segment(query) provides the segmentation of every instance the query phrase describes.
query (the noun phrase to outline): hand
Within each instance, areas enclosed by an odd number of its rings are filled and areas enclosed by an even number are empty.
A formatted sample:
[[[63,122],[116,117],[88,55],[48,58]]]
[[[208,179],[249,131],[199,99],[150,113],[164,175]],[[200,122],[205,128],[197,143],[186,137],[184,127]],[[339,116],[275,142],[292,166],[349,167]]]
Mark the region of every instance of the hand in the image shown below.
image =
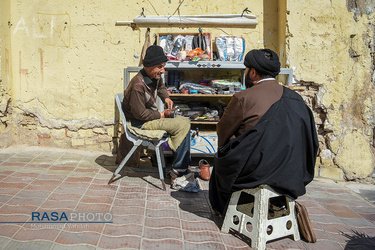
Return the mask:
[[[165,111],[161,112],[160,111],[161,117],[161,118],[165,118]]]
[[[170,98],[166,98],[165,101],[166,105],[167,103],[167,108],[169,109],[173,108],[173,102]]]

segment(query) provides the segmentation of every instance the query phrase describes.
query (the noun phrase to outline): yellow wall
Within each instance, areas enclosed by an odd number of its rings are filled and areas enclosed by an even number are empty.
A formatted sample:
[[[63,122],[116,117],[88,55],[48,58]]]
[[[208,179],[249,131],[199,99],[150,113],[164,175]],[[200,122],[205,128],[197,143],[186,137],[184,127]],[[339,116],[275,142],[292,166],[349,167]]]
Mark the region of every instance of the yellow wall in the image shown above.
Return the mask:
[[[323,141],[326,147],[322,147],[321,160],[322,166],[329,167],[338,167],[343,170],[347,179],[364,178],[372,174],[374,167],[374,146],[375,110],[373,69],[374,31],[373,11],[375,6],[374,1],[342,1],[338,0],[330,1],[319,0],[315,1],[308,1],[287,0],[287,42],[288,46],[287,53],[288,67],[293,68],[296,81],[303,84],[320,86],[316,102],[317,109],[322,110],[324,117],[324,124],[321,128],[320,134],[324,136]]]
[[[369,175],[374,167],[373,147],[374,121],[374,92],[372,55],[373,43],[373,1],[355,1],[358,8],[351,0],[315,1],[282,0],[228,1],[175,0],[135,1],[131,0],[93,1],[1,0],[0,5],[0,25],[1,73],[0,77],[3,81],[0,86],[0,146],[20,144],[57,146],[109,151],[113,149],[114,95],[123,91],[123,68],[138,65],[147,26],[132,27],[128,26],[115,26],[116,21],[131,21],[144,10],[146,15],[240,14],[247,7],[260,23],[254,27],[243,27],[237,28],[204,26],[202,31],[211,33],[213,37],[223,34],[245,37],[247,51],[256,48],[268,47],[279,53],[283,66],[293,68],[295,85],[304,85],[307,90],[313,86],[319,89],[314,105],[314,112],[323,121],[319,128],[321,151],[319,160],[320,174],[325,175],[323,169],[330,169],[339,174],[343,171],[347,178],[363,178]],[[179,32],[196,33],[199,27],[182,27],[173,26],[157,27],[151,26],[151,35],[159,33]],[[346,155],[365,166],[360,175]]]
[[[50,1],[44,0],[22,1],[3,1],[2,11],[10,14],[2,16],[2,26],[1,35],[6,38],[2,43],[2,56],[5,50],[9,51],[10,72],[6,70],[3,55],[1,74],[2,78],[10,77],[12,109],[12,115],[2,118],[2,122],[7,119],[8,127],[3,129],[1,146],[19,143],[68,147],[79,147],[110,150],[113,133],[114,101],[114,94],[123,91],[123,68],[138,65],[147,26],[141,26],[133,30],[130,26],[115,26],[116,21],[131,21],[144,10],[146,15],[195,14],[240,14],[249,4],[223,1],[214,4],[209,1],[184,1],[180,6],[180,1],[89,1]],[[251,14],[257,15],[260,25],[249,28],[237,28],[223,27],[219,28],[203,27],[203,32],[210,32],[213,37],[223,34],[241,36],[245,37],[247,49],[263,47],[263,1],[256,1],[251,4]],[[151,39],[154,33],[179,32],[197,32],[198,28],[170,27],[151,27]],[[7,27],[8,20],[11,26]]]

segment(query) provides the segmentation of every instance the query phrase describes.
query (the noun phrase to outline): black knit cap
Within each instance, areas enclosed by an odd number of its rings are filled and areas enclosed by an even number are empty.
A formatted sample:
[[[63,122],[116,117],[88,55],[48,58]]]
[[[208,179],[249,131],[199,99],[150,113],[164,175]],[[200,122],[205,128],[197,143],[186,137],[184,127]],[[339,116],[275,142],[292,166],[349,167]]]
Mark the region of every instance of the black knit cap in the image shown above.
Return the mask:
[[[259,50],[255,49],[250,51],[249,51],[245,57],[244,61],[244,65],[249,68],[253,68],[257,71],[269,76],[276,77],[280,72],[280,68],[281,64],[280,64],[278,55],[273,51],[269,49],[261,49]]]
[[[157,45],[152,45],[147,48],[145,56],[143,60],[143,64],[145,67],[149,67],[154,66],[163,62],[169,61],[165,54],[162,47],[161,47]]]

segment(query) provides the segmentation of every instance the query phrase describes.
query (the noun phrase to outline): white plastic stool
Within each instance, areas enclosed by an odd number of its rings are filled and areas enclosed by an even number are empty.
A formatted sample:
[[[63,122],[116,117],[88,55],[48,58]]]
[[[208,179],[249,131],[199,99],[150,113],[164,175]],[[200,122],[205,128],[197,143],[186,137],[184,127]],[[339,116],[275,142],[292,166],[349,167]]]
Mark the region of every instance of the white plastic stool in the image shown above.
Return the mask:
[[[230,228],[231,228],[251,239],[251,247],[254,249],[265,249],[267,241],[287,236],[292,235],[295,241],[300,240],[300,236],[295,211],[295,201],[276,192],[269,185],[262,185],[253,189],[245,189],[233,193],[230,200],[221,231],[228,233]],[[286,210],[281,210],[274,213],[271,211],[269,214],[269,202],[270,198],[279,197],[286,197]]]

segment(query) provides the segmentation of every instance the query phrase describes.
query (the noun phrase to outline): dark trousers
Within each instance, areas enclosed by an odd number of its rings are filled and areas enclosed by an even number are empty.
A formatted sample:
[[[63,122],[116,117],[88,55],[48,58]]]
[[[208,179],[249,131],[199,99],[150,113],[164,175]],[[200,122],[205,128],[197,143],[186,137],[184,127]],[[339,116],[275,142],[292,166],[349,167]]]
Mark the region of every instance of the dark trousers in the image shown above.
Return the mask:
[[[184,139],[181,144],[173,154],[174,155],[173,168],[177,170],[186,170],[189,166],[191,163],[190,144],[190,133],[188,133]]]

